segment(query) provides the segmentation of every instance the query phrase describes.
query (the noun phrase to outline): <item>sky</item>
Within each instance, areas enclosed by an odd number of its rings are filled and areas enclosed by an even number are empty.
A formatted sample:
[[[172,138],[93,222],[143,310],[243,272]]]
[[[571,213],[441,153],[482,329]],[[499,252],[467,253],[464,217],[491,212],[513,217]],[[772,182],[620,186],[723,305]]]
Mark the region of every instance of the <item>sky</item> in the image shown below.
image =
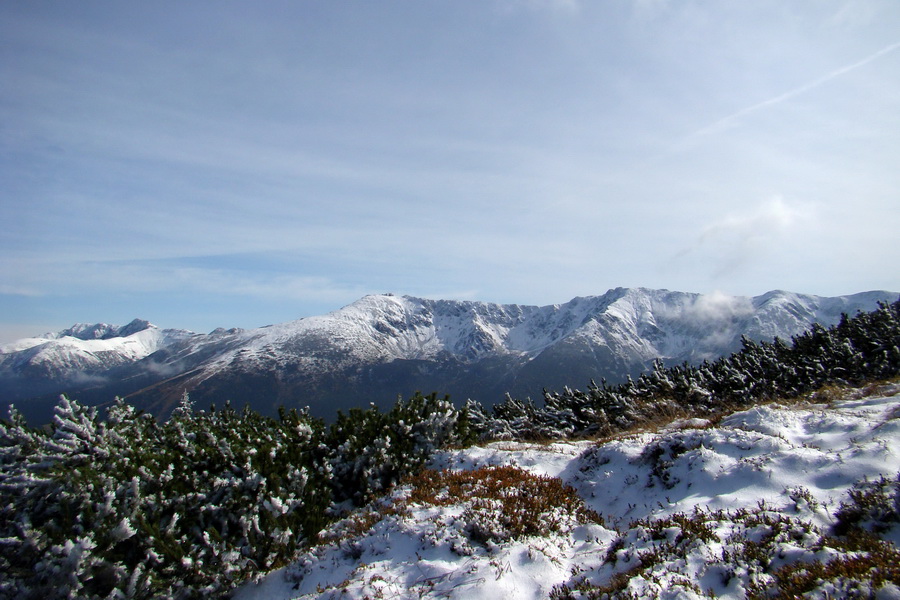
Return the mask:
[[[823,295],[900,289],[900,5],[896,0],[466,0],[141,2],[37,0],[0,5],[0,343],[85,322],[124,323],[138,316],[160,326],[205,332],[217,327],[256,327],[333,311],[371,292],[542,306],[622,286],[753,296],[775,289]]]

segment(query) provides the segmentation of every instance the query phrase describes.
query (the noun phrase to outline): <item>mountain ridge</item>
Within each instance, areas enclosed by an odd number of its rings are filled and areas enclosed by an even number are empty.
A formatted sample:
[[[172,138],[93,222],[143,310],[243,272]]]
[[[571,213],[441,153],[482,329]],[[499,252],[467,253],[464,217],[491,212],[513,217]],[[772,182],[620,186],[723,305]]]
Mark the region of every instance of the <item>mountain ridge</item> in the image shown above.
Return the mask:
[[[429,299],[389,294],[368,295],[330,313],[252,329],[217,329],[207,334],[158,327],[138,318],[125,326],[79,324],[55,334],[15,342],[0,349],[0,396],[16,403],[30,418],[61,392],[98,405],[120,395],[156,414],[164,415],[187,392],[200,403],[234,401],[272,415],[279,405],[310,406],[314,414],[326,417],[341,409],[374,402],[383,404],[415,390],[449,392],[457,401],[471,397],[489,404],[509,394],[539,397],[541,390],[583,386],[591,379],[621,380],[644,370],[658,357],[668,364],[713,359],[740,349],[741,335],[756,340],[795,336],[814,323],[833,325],[842,314],[874,309],[878,302],[897,299],[895,292],[873,291],[830,298],[776,290],[754,297],[702,294],[643,288],[614,288],[599,296],[576,297],[566,303],[541,306]]]

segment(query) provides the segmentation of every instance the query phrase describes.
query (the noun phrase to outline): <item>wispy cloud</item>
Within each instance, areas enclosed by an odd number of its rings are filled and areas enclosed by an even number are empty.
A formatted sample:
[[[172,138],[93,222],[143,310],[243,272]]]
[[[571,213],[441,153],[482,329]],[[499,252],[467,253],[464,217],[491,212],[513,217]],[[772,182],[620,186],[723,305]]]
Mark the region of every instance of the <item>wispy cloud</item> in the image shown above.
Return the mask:
[[[705,347],[714,348],[734,341],[738,334],[737,320],[754,312],[751,299],[745,296],[732,296],[717,290],[710,293],[701,295],[679,307],[670,307],[662,313],[668,318],[677,320],[686,326],[707,333],[696,350],[702,357]]]
[[[728,295],[720,291],[715,291],[698,297],[693,301],[682,307],[682,317],[695,323],[705,326],[712,322],[729,320],[749,314],[753,312],[752,302],[746,297],[737,297]]]
[[[0,137],[0,252],[0,306],[7,319],[33,323],[193,314],[163,323],[201,330],[209,320],[225,326],[270,322],[273,307],[293,317],[331,310],[370,291],[542,304],[557,302],[624,284],[697,290],[698,273],[720,273],[729,266],[756,269],[736,293],[765,291],[779,262],[766,248],[791,236],[808,214],[793,198],[813,199],[824,221],[849,202],[888,214],[898,178],[889,157],[900,153],[896,136],[896,33],[884,24],[900,16],[896,2],[873,0],[876,19],[838,26],[827,23],[835,6],[782,8],[778,2],[724,4],[673,1],[493,0],[468,6],[451,2],[433,6],[279,3],[279,12],[248,5],[240,11],[183,2],[173,12],[145,2],[80,5],[64,13],[35,3],[0,3],[0,33],[6,43],[0,58]],[[813,93],[802,123],[782,118],[667,152],[684,131],[715,120],[692,139],[728,127],[868,64],[874,95],[843,94],[838,104]],[[718,120],[722,98],[761,98],[758,81],[796,81],[796,67],[829,56],[866,57],[795,88]],[[807,244],[790,259],[816,277],[832,283],[837,249],[825,260]],[[887,233],[860,238],[860,254],[882,256],[894,239]],[[689,260],[661,275],[660,255],[674,248]],[[752,205],[775,189],[787,198]],[[879,218],[879,232],[891,232],[893,221]]]
[[[735,112],[712,123],[692,133],[688,138],[695,138],[719,132],[736,124],[743,118],[750,114],[770,108],[817,88],[830,81],[868,64],[900,48],[900,42],[896,42],[885,47],[861,60],[837,69],[815,80],[763,101]]]
[[[788,202],[780,196],[775,196],[749,211],[732,213],[705,226],[696,237],[694,243],[677,253],[673,258],[673,262],[701,257],[714,265],[713,279],[717,279],[729,274],[733,274],[755,260],[763,260],[766,253],[792,233],[800,223],[807,223],[814,218],[815,210],[810,206]]]
[[[574,13],[580,11],[582,0],[497,0],[501,10],[508,12],[523,9],[558,12]]]
[[[783,232],[798,221],[806,212],[795,205],[790,205],[781,196],[776,196],[760,205],[753,211],[729,215],[718,221],[707,226],[701,236],[701,241],[718,237],[735,237],[741,240],[761,236],[767,236],[774,232]]]
[[[18,296],[25,297],[39,297],[45,294],[38,287],[25,285],[18,285],[0,284],[0,295]]]

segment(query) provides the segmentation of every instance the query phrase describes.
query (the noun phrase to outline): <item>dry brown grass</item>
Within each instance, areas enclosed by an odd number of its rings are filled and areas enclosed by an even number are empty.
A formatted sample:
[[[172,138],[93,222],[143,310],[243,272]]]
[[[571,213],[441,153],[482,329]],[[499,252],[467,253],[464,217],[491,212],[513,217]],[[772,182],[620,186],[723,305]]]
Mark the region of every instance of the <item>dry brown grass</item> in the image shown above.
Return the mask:
[[[462,517],[468,524],[468,531],[473,540],[480,542],[499,541],[564,532],[572,522],[604,523],[600,515],[586,508],[575,490],[557,478],[533,474],[512,466],[482,467],[469,471],[440,471],[426,470],[405,481],[412,489],[406,501],[410,504],[442,506],[467,502],[468,506]]]
[[[318,540],[320,544],[340,544],[363,536],[386,517],[409,515],[414,506],[444,506],[461,505],[465,507],[460,519],[465,523],[465,533],[470,540],[483,544],[568,532],[574,525],[592,523],[603,524],[603,518],[597,513],[587,508],[575,490],[557,478],[533,474],[522,469],[510,466],[495,466],[466,471],[434,470],[426,469],[402,481],[401,485],[409,488],[407,493],[377,502],[355,511],[323,533]]]
[[[856,531],[844,540],[831,540],[829,545],[845,551],[845,553],[826,562],[816,561],[800,565],[790,564],[777,569],[773,574],[774,582],[770,585],[751,585],[748,590],[748,600],[791,600],[802,597],[820,587],[827,585],[838,588],[842,598],[873,598],[872,593],[889,583],[900,584],[900,552],[894,545],[865,532]]]

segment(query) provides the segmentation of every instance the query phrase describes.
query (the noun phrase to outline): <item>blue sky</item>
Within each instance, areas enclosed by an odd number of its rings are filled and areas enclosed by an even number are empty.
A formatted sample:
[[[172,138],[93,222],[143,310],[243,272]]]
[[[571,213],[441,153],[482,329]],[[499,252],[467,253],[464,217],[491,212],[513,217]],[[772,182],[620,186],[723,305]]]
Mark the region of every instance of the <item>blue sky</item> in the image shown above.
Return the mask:
[[[893,0],[724,1],[674,0],[477,0],[353,2],[88,2],[0,2],[0,342],[84,322],[123,323],[140,316],[162,326],[207,331],[219,326],[253,327],[332,311],[367,293],[388,292],[422,296],[544,305],[627,285],[752,296],[776,288],[831,296],[873,289],[900,290],[900,3]]]

